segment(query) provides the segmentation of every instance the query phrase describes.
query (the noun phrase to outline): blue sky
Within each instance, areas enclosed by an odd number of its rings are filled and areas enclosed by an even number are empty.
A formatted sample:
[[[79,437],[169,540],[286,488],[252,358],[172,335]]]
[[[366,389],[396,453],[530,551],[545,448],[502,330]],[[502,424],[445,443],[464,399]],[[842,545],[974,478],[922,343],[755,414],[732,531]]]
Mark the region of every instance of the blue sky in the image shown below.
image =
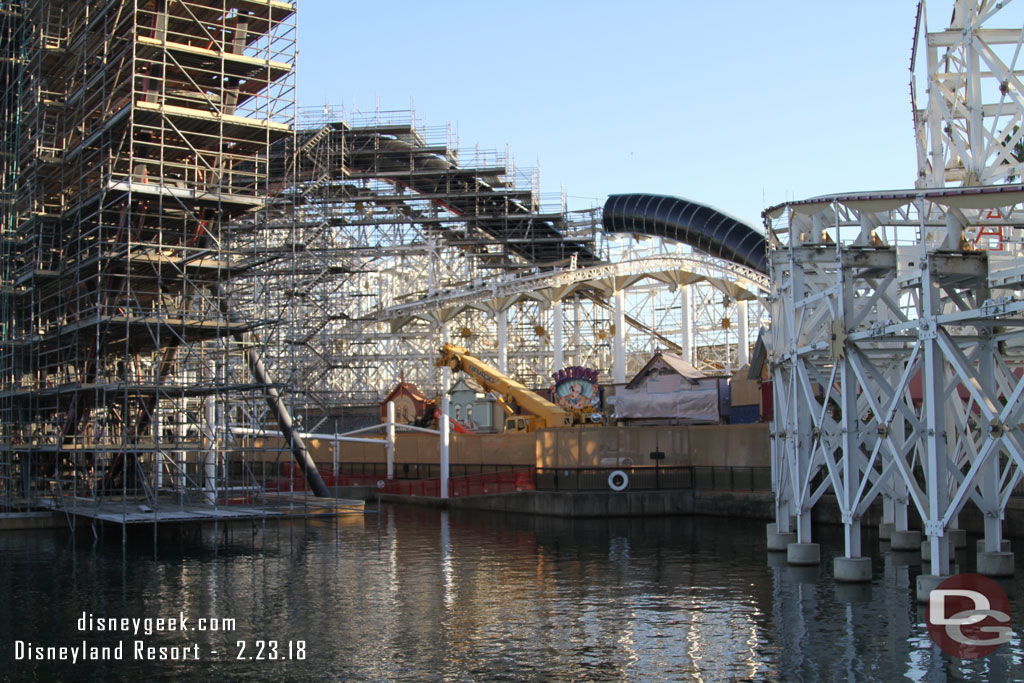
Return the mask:
[[[912,187],[916,173],[908,82],[916,0],[870,0],[858,2],[661,1],[435,2],[392,0],[386,3],[298,0],[298,98],[300,105],[341,104],[348,110],[413,109],[426,126],[454,125],[461,147],[508,148],[520,166],[540,166],[541,192],[557,193],[564,184],[573,209],[602,203],[608,194],[634,191],[672,194],[710,203],[758,226],[762,208],[789,199],[846,191]],[[945,25],[952,4],[932,1],[932,22]]]

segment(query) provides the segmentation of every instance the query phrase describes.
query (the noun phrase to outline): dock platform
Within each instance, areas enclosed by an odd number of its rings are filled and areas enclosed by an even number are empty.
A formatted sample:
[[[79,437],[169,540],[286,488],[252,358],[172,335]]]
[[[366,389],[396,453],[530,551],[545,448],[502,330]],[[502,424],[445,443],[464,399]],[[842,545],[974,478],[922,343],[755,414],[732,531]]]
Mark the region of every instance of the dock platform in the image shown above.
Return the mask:
[[[143,501],[110,500],[101,502],[85,500],[64,501],[62,505],[55,499],[41,500],[37,506],[80,519],[95,520],[123,525],[181,523],[227,522],[260,519],[282,519],[337,516],[347,514],[363,514],[365,501],[333,498],[317,498],[304,492],[265,494],[265,504],[231,505],[212,505],[189,503],[178,503],[171,500],[153,505]]]

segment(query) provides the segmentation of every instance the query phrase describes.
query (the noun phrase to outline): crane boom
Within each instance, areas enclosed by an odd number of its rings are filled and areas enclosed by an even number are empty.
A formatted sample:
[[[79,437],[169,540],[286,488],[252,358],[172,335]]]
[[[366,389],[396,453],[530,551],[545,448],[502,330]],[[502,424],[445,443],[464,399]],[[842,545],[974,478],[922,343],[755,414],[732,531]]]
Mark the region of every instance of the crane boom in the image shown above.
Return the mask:
[[[506,430],[532,431],[538,428],[572,426],[572,417],[567,411],[530,390],[522,384],[505,375],[492,366],[470,354],[465,348],[447,343],[441,349],[437,363],[439,367],[447,366],[454,370],[462,371],[471,377],[487,391],[493,392],[507,411],[509,401],[514,401],[519,408],[529,414],[526,418],[522,416],[510,416],[506,422]]]

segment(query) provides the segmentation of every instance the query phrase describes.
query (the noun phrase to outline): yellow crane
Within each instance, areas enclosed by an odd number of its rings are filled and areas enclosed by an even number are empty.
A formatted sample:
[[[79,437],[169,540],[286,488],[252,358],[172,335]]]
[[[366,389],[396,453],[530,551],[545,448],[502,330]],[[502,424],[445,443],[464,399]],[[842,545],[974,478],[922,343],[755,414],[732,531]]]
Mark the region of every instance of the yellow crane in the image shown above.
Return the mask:
[[[454,371],[462,371],[471,377],[486,391],[490,391],[508,415],[505,424],[505,431],[531,432],[541,428],[566,427],[570,426],[575,422],[571,413],[530,390],[522,384],[508,377],[492,366],[470,354],[463,347],[446,343],[441,349],[436,365],[440,367],[448,366]],[[517,415],[512,406],[513,402],[528,415]]]

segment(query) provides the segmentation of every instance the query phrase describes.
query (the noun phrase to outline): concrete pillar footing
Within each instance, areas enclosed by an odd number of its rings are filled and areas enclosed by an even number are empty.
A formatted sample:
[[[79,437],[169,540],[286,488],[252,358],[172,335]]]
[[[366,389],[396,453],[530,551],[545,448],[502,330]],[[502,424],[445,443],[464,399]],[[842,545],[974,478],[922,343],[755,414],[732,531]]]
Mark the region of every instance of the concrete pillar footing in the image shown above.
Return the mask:
[[[878,527],[878,534],[879,540],[887,541],[891,540],[893,529],[894,531],[894,523],[881,523]]]
[[[1011,552],[1011,546],[1010,541],[1005,539],[1001,541],[1000,552]],[[985,547],[985,543],[984,539],[979,539],[976,543],[976,549],[977,553],[981,553],[986,552]]]
[[[834,560],[834,577],[837,582],[854,583],[870,582],[872,577],[872,569],[871,558],[867,557],[836,557]]]
[[[812,565],[818,565],[820,562],[820,546],[816,543],[790,543],[787,547],[787,562],[791,565],[803,566]]]
[[[950,577],[930,574],[921,574],[917,576],[916,589],[916,596],[918,603],[927,604],[930,592],[938,586],[943,581]]]
[[[979,574],[994,577],[1009,577],[1014,575],[1014,554],[1011,552],[980,552],[977,557],[977,570]]]
[[[950,542],[950,547],[953,549],[965,548],[967,545],[967,533],[965,529],[955,528],[951,528],[946,531],[946,535]]]
[[[893,530],[891,538],[891,550],[907,550],[920,551],[921,543],[921,534],[919,531]]]
[[[771,552],[787,552],[788,545],[797,541],[797,534],[794,532],[776,532],[777,524],[773,523],[767,525],[766,531],[767,543],[767,550]]]

